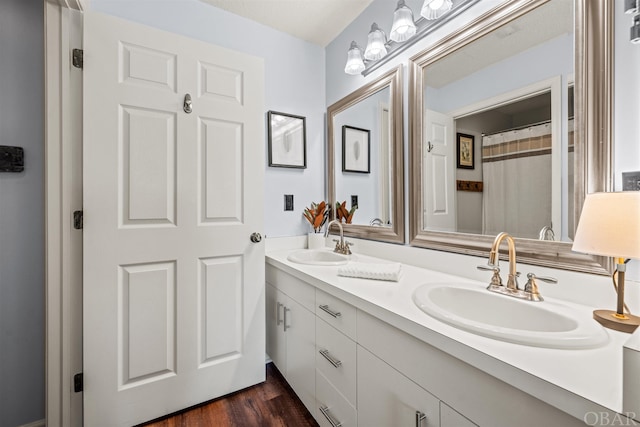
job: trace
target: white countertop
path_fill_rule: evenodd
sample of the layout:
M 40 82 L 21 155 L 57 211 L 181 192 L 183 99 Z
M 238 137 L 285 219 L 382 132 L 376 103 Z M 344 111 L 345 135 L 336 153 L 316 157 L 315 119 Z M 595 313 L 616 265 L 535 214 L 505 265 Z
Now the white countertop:
M 283 270 L 325 291 L 447 353 L 579 419 L 583 419 L 586 413 L 607 410 L 622 413 L 623 367 L 622 360 L 623 346 L 630 335 L 606 329 L 610 341 L 600 348 L 567 350 L 543 348 L 509 343 L 473 334 L 441 322 L 421 311 L 412 301 L 412 294 L 416 288 L 426 283 L 449 282 L 468 283 L 472 286 L 486 287 L 486 283 L 404 264 L 399 282 L 392 282 L 343 277 L 336 275 L 339 267 L 304 265 L 289 262 L 286 257 L 292 250 L 275 250 L 267 253 L 267 263 Z M 564 301 L 560 302 L 577 308 L 587 318 L 591 319 L 593 308 Z M 382 263 L 389 261 L 364 255 L 355 254 L 356 261 Z

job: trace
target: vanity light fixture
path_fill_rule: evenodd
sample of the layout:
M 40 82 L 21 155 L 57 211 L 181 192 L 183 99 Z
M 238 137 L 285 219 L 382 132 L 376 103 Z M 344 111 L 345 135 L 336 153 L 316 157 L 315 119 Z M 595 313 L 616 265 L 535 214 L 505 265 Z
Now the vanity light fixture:
M 421 16 L 428 20 L 433 20 L 438 19 L 447 12 L 451 10 L 453 4 L 451 0 L 425 0 L 421 9 Z
M 595 255 L 615 257 L 616 269 L 613 274 L 614 282 L 617 274 L 617 307 L 615 311 L 609 310 L 594 310 L 593 318 L 607 328 L 629 333 L 634 331 L 640 324 L 640 317 L 625 312 L 624 293 L 626 263 L 631 259 L 640 259 L 640 191 L 622 192 L 594 193 L 586 196 L 576 232 L 572 249 L 579 252 Z
M 367 38 L 367 43 L 364 53 L 354 41 L 348 51 L 347 63 L 345 67 L 345 73 L 352 75 L 361 74 L 365 76 L 434 30 L 481 0 L 425 0 L 422 7 L 422 15 L 419 19 L 414 21 L 413 11 L 405 4 L 406 0 L 398 0 L 396 8 L 393 14 L 393 21 L 388 41 L 385 32 L 374 22 Z
M 345 68 L 345 73 L 351 75 L 356 75 L 361 73 L 365 68 L 365 63 L 364 65 L 362 50 L 355 41 L 352 41 L 348 54 L 347 62 Z
M 364 54 L 364 58 L 371 61 L 382 59 L 387 53 L 386 45 L 387 41 L 386 39 L 386 35 L 375 22 L 374 22 L 368 35 L 368 40 L 366 48 Z
M 416 33 L 416 26 L 414 20 L 413 13 L 411 9 L 407 7 L 404 0 L 399 0 L 395 12 L 394 10 L 394 15 L 392 27 L 390 35 L 390 39 L 396 42 L 403 42 L 413 37 Z

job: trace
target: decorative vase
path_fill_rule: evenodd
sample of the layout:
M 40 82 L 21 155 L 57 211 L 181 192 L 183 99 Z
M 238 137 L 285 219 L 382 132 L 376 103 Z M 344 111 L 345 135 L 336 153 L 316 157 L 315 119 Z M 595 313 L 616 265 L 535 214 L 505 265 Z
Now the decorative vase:
M 325 244 L 325 239 L 323 234 L 321 233 L 313 233 L 313 232 L 308 234 L 308 249 L 320 249 L 324 248 Z

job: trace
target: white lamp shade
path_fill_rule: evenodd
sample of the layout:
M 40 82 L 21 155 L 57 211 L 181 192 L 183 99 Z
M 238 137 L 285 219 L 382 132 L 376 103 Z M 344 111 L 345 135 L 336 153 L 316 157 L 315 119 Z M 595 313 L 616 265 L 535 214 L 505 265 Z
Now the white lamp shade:
M 425 0 L 421 9 L 421 16 L 428 20 L 433 20 L 437 19 L 443 15 L 447 12 L 452 8 L 452 0 Z
M 355 41 L 353 41 L 348 52 L 347 62 L 345 66 L 345 73 L 352 75 L 356 75 L 361 73 L 365 69 L 365 65 L 363 61 L 362 54 L 361 50 Z
M 416 27 L 414 22 L 413 13 L 405 4 L 404 0 L 400 0 L 394 14 L 392 27 L 390 35 L 390 39 L 396 42 L 403 42 L 413 37 L 416 33 Z
M 595 193 L 586 196 L 576 232 L 572 250 L 589 254 L 622 258 L 640 259 L 640 191 Z
M 368 35 L 368 42 L 364 54 L 364 58 L 368 60 L 378 60 L 382 58 L 387 55 L 387 50 L 385 46 L 386 40 L 386 36 L 384 32 L 380 29 L 376 23 L 373 23 L 370 31 Z

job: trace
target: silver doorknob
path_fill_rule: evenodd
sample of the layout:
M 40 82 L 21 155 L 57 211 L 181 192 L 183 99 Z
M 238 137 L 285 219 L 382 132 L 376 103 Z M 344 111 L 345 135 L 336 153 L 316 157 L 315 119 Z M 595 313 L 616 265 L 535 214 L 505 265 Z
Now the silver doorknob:
M 255 232 L 251 234 L 250 238 L 251 242 L 256 243 L 257 243 L 261 242 L 262 238 L 261 234 L 256 232 Z

